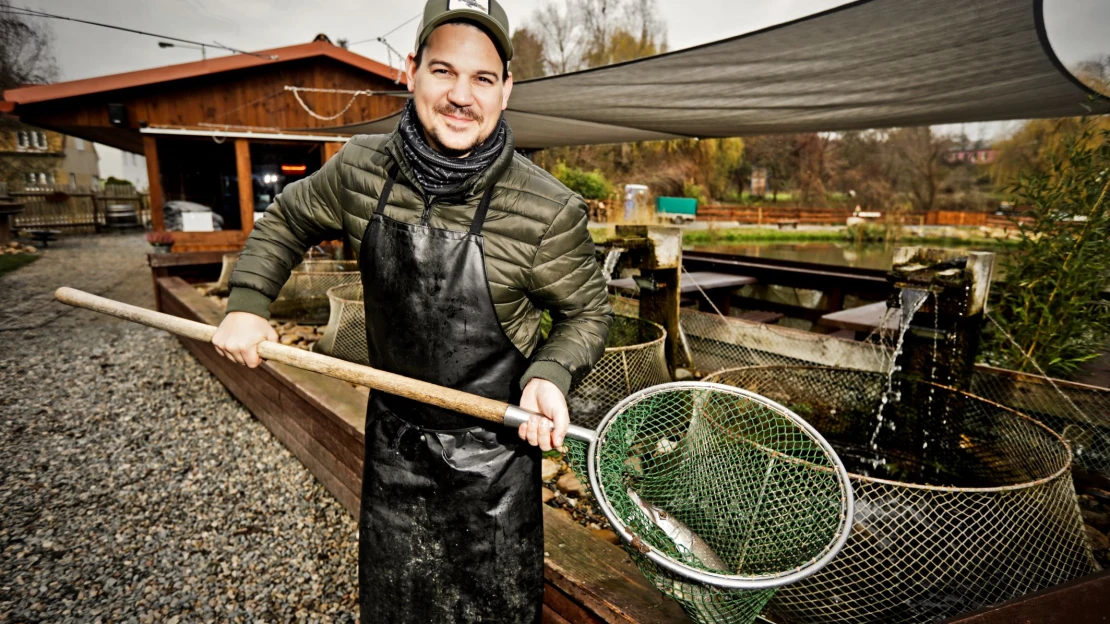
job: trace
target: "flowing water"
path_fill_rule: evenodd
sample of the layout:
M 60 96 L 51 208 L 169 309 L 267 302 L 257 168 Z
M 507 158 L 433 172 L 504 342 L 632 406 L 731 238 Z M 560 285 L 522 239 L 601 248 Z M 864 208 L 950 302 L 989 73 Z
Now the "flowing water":
M 894 375 L 900 368 L 897 363 L 901 355 L 905 337 L 913 317 L 926 301 L 930 293 L 928 291 L 911 289 L 902 289 L 901 294 L 901 304 L 898 335 L 889 370 L 887 374 L 887 386 L 881 398 L 881 402 L 876 415 L 876 425 L 869 444 L 872 449 L 876 449 L 876 439 L 883 425 L 883 412 L 885 407 L 891 400 L 898 401 L 901 397 L 893 390 Z
M 603 266 L 603 272 L 607 279 L 611 279 L 612 274 L 616 267 L 619 259 L 624 250 L 620 248 L 611 248 L 606 255 Z

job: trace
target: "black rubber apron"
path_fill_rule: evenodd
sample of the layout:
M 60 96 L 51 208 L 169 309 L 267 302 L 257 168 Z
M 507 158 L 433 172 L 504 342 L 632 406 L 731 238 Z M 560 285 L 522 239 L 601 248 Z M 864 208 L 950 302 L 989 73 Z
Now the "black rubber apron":
M 359 577 L 361 622 L 423 624 L 460 622 L 539 623 L 543 591 L 543 534 L 538 450 L 519 439 L 514 431 L 498 425 L 476 426 L 480 421 L 459 413 L 374 391 L 368 406 L 360 521 Z M 485 192 L 468 233 L 427 227 L 427 212 L 420 225 L 401 223 L 383 214 L 398 170 L 394 165 L 365 232 L 360 255 L 370 364 L 377 368 L 514 404 L 519 400 L 519 380 L 529 362 L 503 332 L 488 289 L 481 232 L 493 187 Z

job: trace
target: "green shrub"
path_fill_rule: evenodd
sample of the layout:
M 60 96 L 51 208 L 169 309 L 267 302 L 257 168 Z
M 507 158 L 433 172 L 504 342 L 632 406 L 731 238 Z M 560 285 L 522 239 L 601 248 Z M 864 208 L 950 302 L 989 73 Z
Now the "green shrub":
M 1110 131 L 1099 130 L 1087 119 L 1081 126 L 1048 155 L 1041 166 L 1021 174 L 1011 190 L 1019 205 L 1031 206 L 1023 215 L 1033 219 L 1028 225 L 1020 225 L 1021 238 L 1014 253 L 1002 257 L 1000 270 L 1006 281 L 995 288 L 998 301 L 992 314 L 1001 326 L 992 332 L 987 362 L 1025 372 L 1045 372 L 1050 376 L 1066 378 L 1075 374 L 1083 363 L 1098 356 L 1110 332 L 1110 304 L 1101 296 L 1110 281 Z
M 587 171 L 572 167 L 568 167 L 565 163 L 560 162 L 554 167 L 553 175 L 566 186 L 586 199 L 601 200 L 609 200 L 613 194 L 613 186 L 599 170 Z

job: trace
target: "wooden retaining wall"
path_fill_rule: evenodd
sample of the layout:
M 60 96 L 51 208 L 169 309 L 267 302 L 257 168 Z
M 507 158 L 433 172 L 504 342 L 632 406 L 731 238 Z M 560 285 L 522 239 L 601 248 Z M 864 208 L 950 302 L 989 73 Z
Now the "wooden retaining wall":
M 315 475 L 319 482 L 357 518 L 362 467 L 364 422 L 367 392 L 344 382 L 269 361 L 252 370 L 218 356 L 211 345 L 181 337 L 181 342 Z M 543 624 L 687 624 L 691 622 L 676 603 L 660 594 L 641 574 L 622 549 L 593 534 L 562 511 L 545 505 L 545 586 Z M 221 321 L 225 313 L 180 277 L 160 277 L 155 280 L 159 305 L 163 312 L 215 325 Z

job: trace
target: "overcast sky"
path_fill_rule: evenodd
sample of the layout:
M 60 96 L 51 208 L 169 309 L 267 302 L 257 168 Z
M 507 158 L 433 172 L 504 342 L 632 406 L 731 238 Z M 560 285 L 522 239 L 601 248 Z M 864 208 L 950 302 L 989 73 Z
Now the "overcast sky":
M 14 0 L 13 4 L 72 17 L 115 24 L 149 32 L 205 42 L 215 41 L 239 49 L 256 50 L 308 42 L 318 33 L 326 33 L 333 41 L 343 37 L 352 42 L 376 38 L 417 15 L 424 3 L 417 0 L 169 0 Z M 669 48 L 680 49 L 755 30 L 845 4 L 844 0 L 657 0 L 668 29 Z M 179 48 L 161 49 L 154 38 L 51 19 L 61 80 L 71 80 L 198 60 L 200 51 Z M 1110 55 L 1110 0 L 1045 0 L 1048 34 L 1058 55 L 1066 65 L 1098 55 Z M 529 19 L 537 0 L 501 0 L 514 27 Z M 414 20 L 387 37 L 391 45 L 403 54 L 411 51 L 418 19 Z M 991 138 L 1005 132 L 1013 123 L 969 124 L 964 128 L 971 137 Z M 352 46 L 352 51 L 388 63 L 386 47 L 373 41 Z M 224 53 L 209 50 L 211 57 Z

